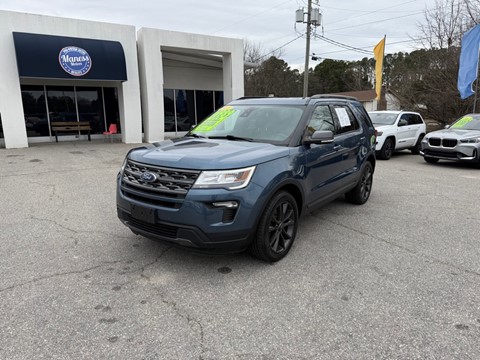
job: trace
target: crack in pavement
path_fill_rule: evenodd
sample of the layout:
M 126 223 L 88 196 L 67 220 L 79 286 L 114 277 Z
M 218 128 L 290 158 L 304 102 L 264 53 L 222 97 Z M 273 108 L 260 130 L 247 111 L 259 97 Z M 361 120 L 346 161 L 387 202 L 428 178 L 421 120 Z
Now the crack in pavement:
M 394 247 L 398 248 L 408 253 L 413 255 L 422 257 L 434 263 L 443 265 L 448 266 L 472 275 L 480 276 L 480 272 L 461 267 L 453 263 L 438 259 L 434 257 L 425 254 L 397 244 L 389 241 L 383 238 L 355 229 L 344 224 L 338 223 L 328 219 L 312 214 L 310 215 L 321 220 L 323 220 L 352 231 L 372 238 Z
M 199 327 L 200 337 L 200 354 L 198 358 L 200 360 L 204 360 L 205 352 L 204 339 L 204 335 L 205 337 L 203 326 L 200 321 L 194 318 L 187 313 L 183 312 L 182 310 L 178 308 L 176 301 L 170 301 L 166 300 L 164 295 L 160 293 L 160 297 L 162 302 L 172 308 L 177 315 L 183 319 L 187 321 L 187 322 L 192 328 L 191 323 L 195 324 Z
M 200 335 L 200 354 L 198 358 L 199 360 L 203 360 L 205 354 L 204 339 L 205 335 L 203 326 L 200 321 L 192 317 L 192 316 L 178 308 L 176 301 L 167 301 L 165 294 L 160 293 L 160 300 L 165 304 L 172 308 L 177 315 L 183 319 L 185 319 L 189 325 L 193 323 L 197 325 L 199 329 Z M 145 265 L 141 268 L 141 272 L 140 277 L 146 279 L 149 283 L 150 277 L 145 274 L 145 270 L 149 267 L 154 265 L 173 247 L 168 247 L 163 249 L 161 253 L 157 256 L 155 260 Z
M 75 234 L 92 234 L 92 233 L 96 234 L 100 234 L 114 236 L 117 238 L 126 239 L 131 239 L 131 237 L 123 236 L 113 233 L 112 233 L 96 230 L 87 231 L 83 230 L 75 230 L 62 224 L 61 224 L 55 220 L 49 219 L 39 218 L 34 216 L 30 216 L 30 219 L 40 221 L 52 223 L 57 226 L 67 231 L 69 231 Z
M 14 174 L 8 175 L 0 175 L 0 179 L 2 178 L 6 178 L 22 176 L 29 175 L 37 175 L 35 176 L 46 174 L 63 174 L 71 172 L 87 171 L 94 170 L 98 170 L 98 168 L 93 167 L 95 168 L 85 168 L 71 169 L 55 170 L 40 172 L 15 172 Z M 109 167 L 107 166 L 102 169 L 103 170 L 115 169 L 119 170 L 121 166 L 111 166 Z
M 159 255 L 157 256 L 155 260 L 149 263 L 142 266 L 140 276 L 142 278 L 144 278 L 148 281 L 150 281 L 150 277 L 146 276 L 144 273 L 147 267 L 149 267 L 157 263 L 160 258 L 172 248 L 173 247 L 166 247 L 168 248 L 163 249 Z
M 49 275 L 30 280 L 22 283 L 13 285 L 2 289 L 0 289 L 0 293 L 30 284 L 38 282 L 43 280 L 47 280 L 53 278 L 58 277 L 75 274 L 80 274 L 103 267 L 103 266 L 115 264 L 126 261 L 128 261 L 124 259 L 120 260 L 103 262 L 99 265 L 93 266 L 89 268 L 81 270 L 76 270 L 60 273 L 56 273 Z
M 49 197 L 49 200 L 52 201 L 54 197 L 58 198 L 61 202 L 61 205 L 64 206 L 65 204 L 64 199 L 57 194 L 57 191 L 56 184 L 43 184 L 39 182 L 31 181 L 30 182 L 30 183 L 43 187 L 50 187 L 52 190 L 52 192 Z

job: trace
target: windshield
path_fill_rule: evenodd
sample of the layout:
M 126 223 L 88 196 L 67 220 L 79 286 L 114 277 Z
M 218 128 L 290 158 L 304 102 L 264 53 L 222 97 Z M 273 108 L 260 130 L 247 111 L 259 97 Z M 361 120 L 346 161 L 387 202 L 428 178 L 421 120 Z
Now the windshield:
M 461 118 L 454 122 L 451 126 L 451 128 L 455 129 L 466 130 L 480 130 L 480 115 L 468 115 Z
M 369 115 L 373 123 L 373 124 L 384 125 L 393 125 L 398 115 L 399 114 L 389 113 L 375 113 L 371 112 L 373 113 L 369 113 Z
M 294 106 L 272 105 L 236 105 L 232 106 L 225 106 L 220 109 L 205 119 L 185 136 L 194 136 L 214 138 L 225 138 L 231 140 L 242 140 L 277 143 L 284 143 L 291 137 L 299 122 L 304 111 L 304 107 Z

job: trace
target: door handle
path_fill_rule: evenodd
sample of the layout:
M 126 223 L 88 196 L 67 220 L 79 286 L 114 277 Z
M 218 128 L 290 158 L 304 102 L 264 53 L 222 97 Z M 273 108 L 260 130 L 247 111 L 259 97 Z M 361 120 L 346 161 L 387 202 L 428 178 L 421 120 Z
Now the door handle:
M 343 147 L 340 145 L 335 145 L 333 148 L 333 150 L 337 151 Z

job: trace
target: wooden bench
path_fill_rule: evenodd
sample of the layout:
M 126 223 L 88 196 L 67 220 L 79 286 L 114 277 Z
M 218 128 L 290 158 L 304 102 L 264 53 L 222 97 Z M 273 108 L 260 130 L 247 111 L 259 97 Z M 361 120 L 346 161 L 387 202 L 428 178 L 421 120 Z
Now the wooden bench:
M 91 141 L 90 133 L 91 129 L 90 123 L 86 121 L 82 122 L 83 121 L 77 122 L 71 121 L 73 122 L 51 122 L 51 126 L 52 130 L 55 134 L 56 142 L 58 142 L 58 132 L 69 132 L 84 131 L 88 131 L 88 140 Z

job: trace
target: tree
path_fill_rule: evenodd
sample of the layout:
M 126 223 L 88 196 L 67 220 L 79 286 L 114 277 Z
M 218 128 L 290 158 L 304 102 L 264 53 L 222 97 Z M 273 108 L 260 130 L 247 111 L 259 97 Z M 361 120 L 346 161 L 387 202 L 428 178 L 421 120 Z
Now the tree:
M 268 60 L 264 61 L 259 65 L 250 71 L 247 72 L 245 76 L 245 96 L 267 96 L 271 95 L 278 96 L 301 96 L 301 79 L 298 70 L 292 70 L 284 60 L 279 59 L 272 55 Z
M 318 93 L 334 93 L 370 89 L 372 86 L 368 79 L 369 79 L 370 68 L 368 59 L 366 58 L 358 62 L 350 62 L 339 60 L 326 59 L 316 66 L 310 76 L 309 87 L 309 93 L 313 94 Z
M 465 2 L 454 0 L 437 0 L 433 9 L 424 11 L 425 23 L 419 25 L 420 37 L 419 41 L 425 49 L 406 54 L 402 58 L 399 54 L 386 62 L 391 66 L 388 70 L 388 84 L 400 99 L 402 107 L 421 111 L 425 118 L 435 120 L 441 123 L 449 123 L 471 109 L 472 100 L 461 101 L 457 88 L 457 80 L 461 39 L 464 32 L 471 27 L 472 19 L 480 12 L 478 6 L 479 2 Z

